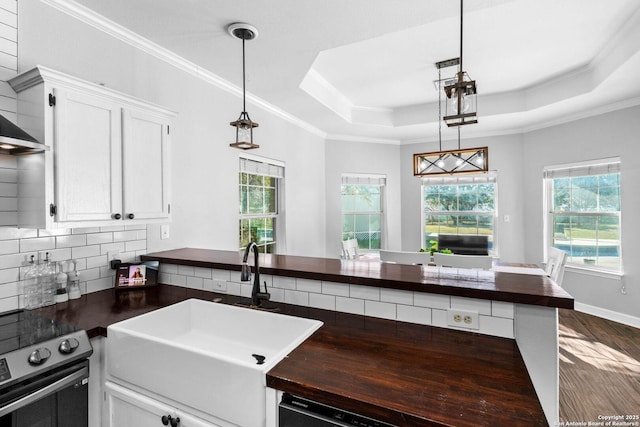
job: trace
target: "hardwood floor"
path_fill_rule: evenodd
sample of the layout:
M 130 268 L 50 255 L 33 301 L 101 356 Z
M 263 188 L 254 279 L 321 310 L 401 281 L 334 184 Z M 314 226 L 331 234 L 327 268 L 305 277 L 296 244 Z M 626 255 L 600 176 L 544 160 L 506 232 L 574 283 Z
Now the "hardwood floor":
M 623 418 L 617 421 L 627 421 L 633 423 L 624 425 L 640 425 L 640 367 L 640 329 L 635 328 L 572 310 L 559 309 L 560 385 L 560 400 L 559 405 L 560 421 L 566 424 L 570 422 L 582 422 L 586 423 L 603 421 L 602 416 L 620 415 L 633 417 L 628 419 Z

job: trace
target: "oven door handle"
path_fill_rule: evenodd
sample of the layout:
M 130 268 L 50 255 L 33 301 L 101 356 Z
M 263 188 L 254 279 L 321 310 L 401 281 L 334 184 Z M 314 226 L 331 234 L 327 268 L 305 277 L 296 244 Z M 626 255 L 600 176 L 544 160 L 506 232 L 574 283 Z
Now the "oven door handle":
M 70 385 L 76 383 L 84 378 L 88 378 L 89 372 L 88 368 L 85 365 L 83 368 L 72 373 L 36 391 L 20 398 L 0 408 L 0 417 L 5 415 L 39 400 L 45 397 L 64 389 Z

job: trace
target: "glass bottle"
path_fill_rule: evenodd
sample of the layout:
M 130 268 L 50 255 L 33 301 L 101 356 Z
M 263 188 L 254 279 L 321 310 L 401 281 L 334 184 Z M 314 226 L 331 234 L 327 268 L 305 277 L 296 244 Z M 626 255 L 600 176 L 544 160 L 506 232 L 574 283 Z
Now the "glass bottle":
M 73 265 L 73 269 L 68 274 L 68 295 L 69 299 L 77 299 L 81 297 L 81 293 L 79 285 L 79 275 L 76 268 L 77 262 L 75 259 L 70 261 Z
M 30 264 L 24 275 L 23 290 L 23 301 L 25 309 L 34 309 L 40 307 L 42 304 L 42 296 L 41 289 L 38 282 L 38 266 L 35 264 L 34 255 L 31 255 L 29 263 Z
M 55 285 L 56 289 L 55 300 L 56 303 L 60 303 L 68 301 L 67 285 L 68 277 L 64 270 L 64 262 L 61 261 L 57 263 L 58 268 L 58 272 L 55 276 Z
M 50 260 L 49 252 L 46 252 L 45 259 L 39 270 L 39 281 L 42 292 L 42 306 L 47 306 L 55 303 L 55 268 Z

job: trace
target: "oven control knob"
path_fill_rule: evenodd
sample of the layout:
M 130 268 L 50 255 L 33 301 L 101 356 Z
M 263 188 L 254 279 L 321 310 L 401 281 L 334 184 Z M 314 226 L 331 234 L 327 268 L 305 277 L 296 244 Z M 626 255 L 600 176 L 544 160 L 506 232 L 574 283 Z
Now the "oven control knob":
M 73 338 L 69 338 L 62 341 L 59 346 L 59 352 L 63 354 L 70 354 L 74 352 L 78 347 L 79 346 L 79 342 L 77 339 Z
M 51 355 L 51 353 L 48 349 L 43 347 L 44 348 L 39 348 L 35 350 L 29 355 L 28 360 L 29 364 L 34 365 L 40 365 L 44 363 Z

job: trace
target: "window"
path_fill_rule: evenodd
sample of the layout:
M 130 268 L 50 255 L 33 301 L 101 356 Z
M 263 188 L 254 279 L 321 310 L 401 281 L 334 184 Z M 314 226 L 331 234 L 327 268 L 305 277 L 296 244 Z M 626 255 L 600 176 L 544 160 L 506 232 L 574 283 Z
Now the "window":
M 363 251 L 381 250 L 384 230 L 384 189 L 386 182 L 386 177 L 378 175 L 352 175 L 342 175 L 341 195 L 342 205 L 342 241 L 355 238 L 358 242 L 358 248 Z
M 621 258 L 621 233 L 620 162 L 618 158 L 576 164 L 548 167 L 544 169 L 546 216 L 545 226 L 547 246 L 553 246 L 568 253 L 567 264 L 588 268 L 618 272 L 622 271 Z
M 439 234 L 478 235 L 488 235 L 490 255 L 497 255 L 495 232 L 496 203 L 497 189 L 495 172 L 481 175 L 468 175 L 453 177 L 439 177 L 423 178 L 422 184 L 423 239 L 424 249 L 432 246 L 431 242 L 437 240 Z
M 268 162 L 256 157 L 248 158 L 240 157 L 239 186 L 239 246 L 242 251 L 252 241 L 258 245 L 260 252 L 269 253 L 276 253 L 278 237 L 282 235 L 282 222 L 279 214 L 281 201 L 280 190 L 282 186 L 281 182 L 284 175 L 284 165 Z

